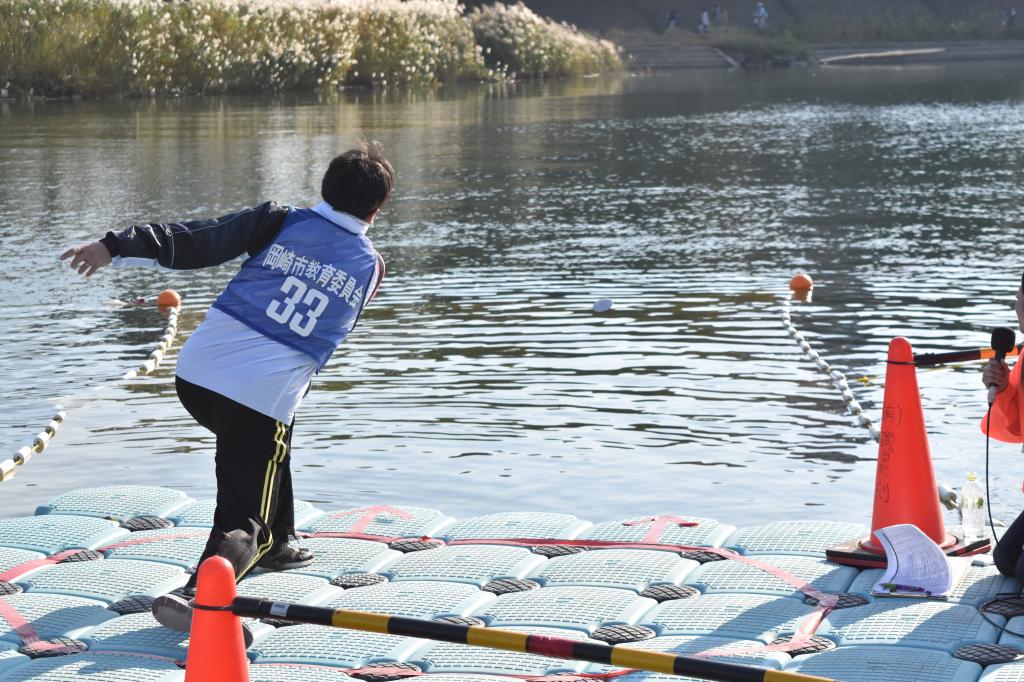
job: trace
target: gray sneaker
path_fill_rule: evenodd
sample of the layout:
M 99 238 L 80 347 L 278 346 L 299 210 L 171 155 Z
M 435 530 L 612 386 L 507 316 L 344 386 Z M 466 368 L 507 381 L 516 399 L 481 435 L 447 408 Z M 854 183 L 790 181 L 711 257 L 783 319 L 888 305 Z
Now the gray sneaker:
M 160 624 L 169 629 L 181 632 L 190 632 L 194 610 L 191 601 L 175 594 L 166 594 L 158 597 L 154 600 L 152 607 L 152 615 Z M 242 629 L 244 644 L 247 650 L 252 643 L 254 637 L 249 627 L 243 620 Z
M 264 555 L 258 562 L 256 566 L 256 571 L 260 572 L 281 571 L 305 567 L 311 565 L 315 559 L 314 555 L 307 548 L 294 547 L 287 544 L 283 544 Z

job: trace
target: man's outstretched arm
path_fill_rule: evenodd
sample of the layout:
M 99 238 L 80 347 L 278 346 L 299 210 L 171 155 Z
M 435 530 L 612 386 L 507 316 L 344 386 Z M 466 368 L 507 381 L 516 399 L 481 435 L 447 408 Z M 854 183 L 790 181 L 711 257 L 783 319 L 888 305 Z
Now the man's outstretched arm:
M 273 202 L 267 202 L 262 205 L 217 218 L 173 223 L 154 223 L 131 227 L 119 233 L 109 232 L 99 241 L 69 249 L 60 256 L 61 260 L 71 259 L 71 267 L 87 277 L 100 268 L 111 263 L 117 266 L 131 265 L 158 266 L 175 269 L 194 269 L 218 265 L 231 260 L 245 253 L 252 255 L 263 249 L 278 233 L 288 213 L 288 209 Z

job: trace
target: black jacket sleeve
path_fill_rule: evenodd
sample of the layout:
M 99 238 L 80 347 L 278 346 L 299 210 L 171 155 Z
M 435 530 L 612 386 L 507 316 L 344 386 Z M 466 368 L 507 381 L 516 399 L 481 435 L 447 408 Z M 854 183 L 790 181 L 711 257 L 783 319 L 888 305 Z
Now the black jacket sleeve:
M 155 261 L 164 267 L 176 269 L 195 269 L 222 264 L 244 254 L 255 255 L 274 239 L 288 215 L 288 209 L 273 202 L 267 202 L 262 205 L 217 218 L 164 224 L 154 223 L 131 227 L 119 233 L 109 232 L 100 240 L 115 258 Z

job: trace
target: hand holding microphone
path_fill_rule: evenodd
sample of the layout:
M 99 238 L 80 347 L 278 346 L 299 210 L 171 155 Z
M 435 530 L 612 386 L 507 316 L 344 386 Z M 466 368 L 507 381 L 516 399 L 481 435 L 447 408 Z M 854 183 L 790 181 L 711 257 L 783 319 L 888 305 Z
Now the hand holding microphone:
M 1012 351 L 1015 346 L 1015 334 L 1010 328 L 1000 327 L 993 330 L 991 338 L 991 347 L 996 353 L 995 357 L 990 360 L 983 373 L 983 383 L 989 387 L 988 394 L 988 403 L 992 404 L 996 397 L 997 393 L 1005 388 L 1009 380 L 1009 369 L 1004 361 L 1007 353 Z

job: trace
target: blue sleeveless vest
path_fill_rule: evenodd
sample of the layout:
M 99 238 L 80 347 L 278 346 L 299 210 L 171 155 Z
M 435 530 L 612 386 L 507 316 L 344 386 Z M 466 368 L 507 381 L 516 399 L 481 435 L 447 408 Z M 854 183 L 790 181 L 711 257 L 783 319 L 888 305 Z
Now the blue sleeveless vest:
M 269 338 L 307 354 L 318 362 L 318 370 L 324 366 L 338 345 L 354 327 L 367 295 L 374 285 L 376 253 L 365 235 L 351 233 L 309 209 L 292 209 L 276 238 L 260 252 L 247 259 L 213 306 Z

